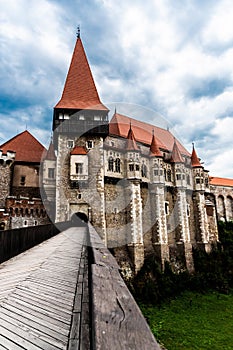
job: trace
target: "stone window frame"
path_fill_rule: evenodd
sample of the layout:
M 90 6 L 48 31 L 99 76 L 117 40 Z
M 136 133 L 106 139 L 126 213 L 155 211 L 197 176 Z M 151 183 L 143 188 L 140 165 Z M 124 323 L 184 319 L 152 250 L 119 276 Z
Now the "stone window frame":
M 50 179 L 54 179 L 55 177 L 55 168 L 48 168 L 48 178 Z
M 87 149 L 91 149 L 94 148 L 94 141 L 92 140 L 87 140 L 86 143 L 86 147 Z
M 74 148 L 74 140 L 67 140 L 67 148 L 71 149 Z

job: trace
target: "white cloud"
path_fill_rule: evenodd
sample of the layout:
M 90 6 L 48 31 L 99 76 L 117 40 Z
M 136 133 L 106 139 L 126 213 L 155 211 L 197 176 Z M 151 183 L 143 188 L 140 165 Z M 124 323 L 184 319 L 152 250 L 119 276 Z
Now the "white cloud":
M 93 0 L 81 5 L 81 0 L 72 2 L 53 0 L 28 1 L 0 0 L 1 11 L 0 18 L 2 32 L 0 36 L 1 58 L 1 90 L 6 97 L 11 97 L 16 111 L 9 112 L 9 120 L 16 120 L 22 113 L 22 106 L 16 107 L 20 99 L 25 99 L 28 105 L 24 110 L 24 118 L 28 118 L 36 131 L 38 127 L 37 118 L 50 125 L 52 113 L 49 114 L 50 122 L 45 120 L 45 111 L 52 107 L 60 97 L 75 41 L 75 27 L 81 22 L 81 34 L 97 85 L 98 90 L 103 101 L 115 101 L 139 104 L 156 110 L 172 123 L 180 137 L 190 150 L 189 145 L 194 138 L 201 148 L 199 154 L 211 169 L 220 171 L 219 176 L 229 173 L 225 163 L 218 169 L 215 163 L 217 154 L 224 162 L 228 159 L 220 156 L 231 151 L 231 140 L 223 134 L 232 128 L 233 108 L 233 72 L 232 68 L 233 56 L 233 3 L 229 0 L 201 2 L 180 2 L 149 0 L 145 2 L 138 0 L 133 1 Z M 212 140 L 218 140 L 216 147 Z M 152 121 L 145 115 L 144 120 Z

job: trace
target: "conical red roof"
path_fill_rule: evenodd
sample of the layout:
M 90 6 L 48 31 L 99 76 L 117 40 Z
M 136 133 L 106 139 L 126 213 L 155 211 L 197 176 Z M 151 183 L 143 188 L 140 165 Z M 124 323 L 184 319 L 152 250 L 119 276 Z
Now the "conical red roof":
M 192 167 L 202 167 L 202 166 L 198 157 L 197 156 L 194 146 L 194 145 L 193 143 L 193 148 L 191 157 L 191 161 Z
M 176 163 L 184 163 L 184 159 L 182 157 L 179 149 L 176 142 L 176 139 L 174 139 L 174 143 L 171 157 L 171 162 Z
M 153 157 L 153 156 L 158 157 L 163 157 L 162 153 L 159 148 L 158 145 L 158 144 L 154 135 L 154 134 L 153 132 L 152 140 L 150 148 L 150 156 Z
M 46 154 L 45 159 L 48 160 L 56 160 L 56 156 L 55 154 L 53 142 L 51 140 L 49 147 L 49 148 Z
M 136 141 L 133 131 L 131 127 L 131 123 L 130 126 L 129 131 L 127 137 L 127 141 L 126 150 L 129 151 L 139 151 L 139 149 L 136 143 Z
M 89 109 L 108 110 L 101 102 L 95 85 L 88 61 L 80 38 L 77 38 L 76 44 L 74 50 L 71 62 L 67 76 L 62 96 L 60 100 L 54 108 L 75 109 Z
M 43 154 L 46 150 L 37 139 L 26 130 L 26 131 L 22 132 L 0 146 L 0 148 L 5 154 L 8 150 L 15 151 L 16 153 L 15 161 L 29 162 L 33 162 L 38 163 L 41 161 Z

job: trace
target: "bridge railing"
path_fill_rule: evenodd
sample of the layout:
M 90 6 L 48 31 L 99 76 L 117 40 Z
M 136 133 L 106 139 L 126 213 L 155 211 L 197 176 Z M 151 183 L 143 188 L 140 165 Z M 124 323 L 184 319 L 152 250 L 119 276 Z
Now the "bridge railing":
M 90 241 L 92 260 L 90 271 L 91 301 L 92 337 L 92 345 L 94 350 L 107 350 L 111 349 L 118 350 L 127 350 L 131 349 L 136 350 L 159 350 L 160 348 L 153 335 L 147 323 L 133 297 L 129 291 L 119 272 L 119 266 L 115 259 L 109 251 L 104 245 L 94 228 L 89 224 Z
M 33 226 L 9 230 L 0 231 L 0 263 L 1 263 L 21 253 L 50 238 L 68 227 L 69 227 L 70 223 L 65 222 L 61 222 L 56 224 L 57 225 L 52 224 Z

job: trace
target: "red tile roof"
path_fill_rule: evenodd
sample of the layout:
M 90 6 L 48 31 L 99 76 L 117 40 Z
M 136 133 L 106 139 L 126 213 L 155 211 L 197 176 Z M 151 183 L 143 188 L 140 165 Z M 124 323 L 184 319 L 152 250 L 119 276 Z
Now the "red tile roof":
M 31 134 L 27 130 L 23 132 L 22 132 L 0 146 L 0 148 L 5 154 L 8 150 L 15 151 L 16 153 L 15 161 L 29 162 L 38 163 L 41 161 L 43 154 L 46 150 L 42 144 Z
M 222 186 L 233 187 L 233 179 L 226 178 L 214 177 L 209 177 L 210 183 L 211 185 Z
M 158 146 L 158 143 L 154 135 L 154 133 L 153 133 L 150 149 L 150 156 L 153 157 L 153 156 L 158 157 L 163 157 L 163 155 Z
M 184 163 L 184 159 L 182 157 L 176 141 L 176 139 L 174 139 L 174 143 L 171 157 L 171 162 L 178 163 Z
M 86 155 L 87 153 L 87 151 L 85 147 L 79 146 L 75 146 L 74 149 L 69 153 L 72 155 Z
M 115 113 L 112 118 L 109 125 L 109 130 L 110 134 L 122 137 L 127 138 L 129 125 L 131 121 L 136 141 L 141 142 L 147 145 L 151 145 L 152 136 L 153 134 L 153 130 L 157 141 L 158 147 L 161 149 L 167 150 L 171 152 L 173 148 L 174 141 L 174 137 L 170 131 L 166 130 L 138 120 L 122 115 L 118 113 Z M 178 140 L 176 142 L 179 150 L 182 155 L 190 156 L 190 154 L 181 144 Z
M 71 62 L 67 76 L 62 96 L 60 100 L 54 108 L 83 109 L 89 109 L 108 110 L 101 102 L 97 91 L 86 55 L 80 38 L 78 38 L 75 46 Z
M 129 131 L 127 137 L 127 141 L 126 150 L 131 151 L 139 151 L 139 149 L 136 143 L 135 137 L 133 131 L 131 127 L 131 123 L 130 126 Z
M 200 162 L 199 158 L 197 156 L 194 146 L 194 145 L 193 143 L 193 148 L 191 157 L 191 161 L 192 167 L 203 167 Z

